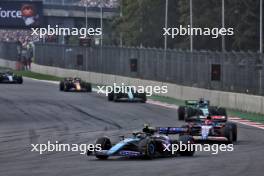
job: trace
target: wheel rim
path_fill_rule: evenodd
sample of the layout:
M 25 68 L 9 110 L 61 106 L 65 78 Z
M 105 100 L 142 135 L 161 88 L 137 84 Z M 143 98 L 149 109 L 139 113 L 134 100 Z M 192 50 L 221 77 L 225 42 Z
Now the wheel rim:
M 148 154 L 153 155 L 155 152 L 155 148 L 154 143 L 153 145 L 152 143 L 148 145 Z

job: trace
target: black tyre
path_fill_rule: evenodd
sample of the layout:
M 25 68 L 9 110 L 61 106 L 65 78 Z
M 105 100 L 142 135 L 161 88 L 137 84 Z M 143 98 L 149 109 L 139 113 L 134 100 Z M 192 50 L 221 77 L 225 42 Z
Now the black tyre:
M 230 123 L 230 124 L 232 127 L 233 141 L 234 142 L 238 141 L 237 140 L 237 125 L 234 123 Z
M 63 91 L 64 89 L 64 81 L 60 81 L 59 88 L 60 91 Z
M 17 83 L 19 84 L 23 84 L 23 80 L 22 76 L 17 76 L 16 80 L 17 78 Z
M 113 93 L 113 100 L 114 102 L 118 102 L 119 98 L 119 95 L 117 93 Z
M 21 75 L 20 79 L 19 84 L 23 84 L 23 77 Z
M 186 111 L 185 113 L 185 107 L 184 106 L 180 106 L 178 109 L 178 120 L 180 120 L 180 121 L 185 119 L 185 115 Z
M 63 87 L 64 85 L 63 90 L 64 91 L 66 92 L 69 91 L 69 84 L 65 83 L 64 83 Z
M 172 153 L 173 149 L 173 146 L 178 145 L 178 140 L 171 140 L 171 145 L 169 149 L 171 150 L 168 150 L 164 151 L 165 157 L 167 155 L 169 158 L 171 156 L 176 157 L 178 154 L 177 150 L 175 153 Z M 180 134 L 178 135 L 182 135 L 184 134 Z
M 151 159 L 153 159 L 155 156 L 156 151 L 156 147 L 154 142 L 150 140 L 151 141 L 148 141 L 146 148 L 146 154 L 145 152 L 146 158 Z
M 223 116 L 227 116 L 227 113 L 225 108 L 218 108 L 217 112 L 218 110 L 218 115 Z
M 99 138 L 96 140 L 96 144 L 100 144 L 101 145 L 101 149 L 104 150 L 109 150 L 112 146 L 110 139 L 106 137 L 102 137 L 100 138 Z M 109 157 L 106 155 L 98 155 L 95 153 L 96 158 L 101 159 L 106 159 Z
M 234 141 L 233 137 L 234 137 L 233 131 L 233 127 L 231 123 L 226 123 L 225 127 L 224 128 L 224 135 L 227 139 L 228 141 L 226 142 L 230 143 L 233 143 Z
M 108 92 L 108 101 L 113 101 L 114 97 L 114 92 L 110 92 L 109 94 Z
M 0 72 L 0 84 L 3 80 L 4 79 L 2 74 Z
M 141 101 L 139 102 L 146 103 L 147 99 L 146 93 L 140 93 L 139 96 L 140 99 L 141 97 Z
M 142 140 L 142 142 L 141 140 L 138 146 L 141 151 L 143 154 L 145 159 L 153 159 L 155 156 L 156 150 L 156 146 L 154 141 L 148 138 L 145 139 Z
M 193 108 L 189 107 L 187 109 L 187 117 L 192 117 L 197 115 L 197 110 Z
M 187 146 L 194 143 L 194 140 L 192 136 L 188 135 L 182 135 L 180 136 L 179 137 L 179 143 L 186 144 Z M 187 150 L 183 151 L 179 151 L 179 154 L 182 156 L 193 156 L 195 152 L 195 150 L 188 150 L 188 147 Z
M 207 109 L 209 109 L 209 113 L 211 116 L 215 116 L 218 115 L 218 108 L 214 106 L 211 106 Z
M 90 83 L 86 83 L 86 92 L 92 92 L 92 85 Z

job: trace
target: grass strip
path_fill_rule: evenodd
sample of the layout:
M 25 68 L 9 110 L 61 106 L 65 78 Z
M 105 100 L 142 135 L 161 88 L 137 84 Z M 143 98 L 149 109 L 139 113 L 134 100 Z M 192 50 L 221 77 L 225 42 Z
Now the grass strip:
M 41 80 L 55 81 L 59 81 L 63 79 L 63 78 L 51 75 L 43 74 L 38 73 L 30 71 L 13 71 L 14 73 L 22 76 L 36 79 Z

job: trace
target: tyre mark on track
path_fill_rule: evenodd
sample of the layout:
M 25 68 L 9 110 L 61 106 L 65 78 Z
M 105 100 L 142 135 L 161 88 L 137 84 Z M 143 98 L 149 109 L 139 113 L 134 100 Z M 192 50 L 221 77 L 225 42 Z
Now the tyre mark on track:
M 118 124 L 114 122 L 103 119 L 95 116 L 81 109 L 80 108 L 69 104 L 69 106 L 78 112 L 87 116 L 88 116 L 93 119 L 109 124 L 119 129 L 122 129 L 122 127 Z

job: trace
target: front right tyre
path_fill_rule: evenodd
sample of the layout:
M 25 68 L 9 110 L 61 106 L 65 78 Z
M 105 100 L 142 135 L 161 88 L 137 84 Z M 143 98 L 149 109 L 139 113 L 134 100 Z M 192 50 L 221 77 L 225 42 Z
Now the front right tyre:
M 188 147 L 189 146 L 192 144 L 194 144 L 194 138 L 192 136 L 188 135 L 182 135 L 180 136 L 179 137 L 178 142 L 187 146 L 187 147 L 188 148 L 184 151 L 179 151 L 179 154 L 182 156 L 193 156 L 195 152 L 195 151 L 192 147 Z
M 236 141 L 237 140 L 236 131 L 235 125 L 232 123 L 228 123 L 228 121 L 225 125 L 224 130 L 224 135 L 227 139 L 227 140 L 228 143 L 232 143 Z
M 138 147 L 143 155 L 143 158 L 146 159 L 153 159 L 155 157 L 156 151 L 156 147 L 155 143 L 152 139 L 148 138 L 144 139 L 141 141 L 140 142 L 138 146 Z

